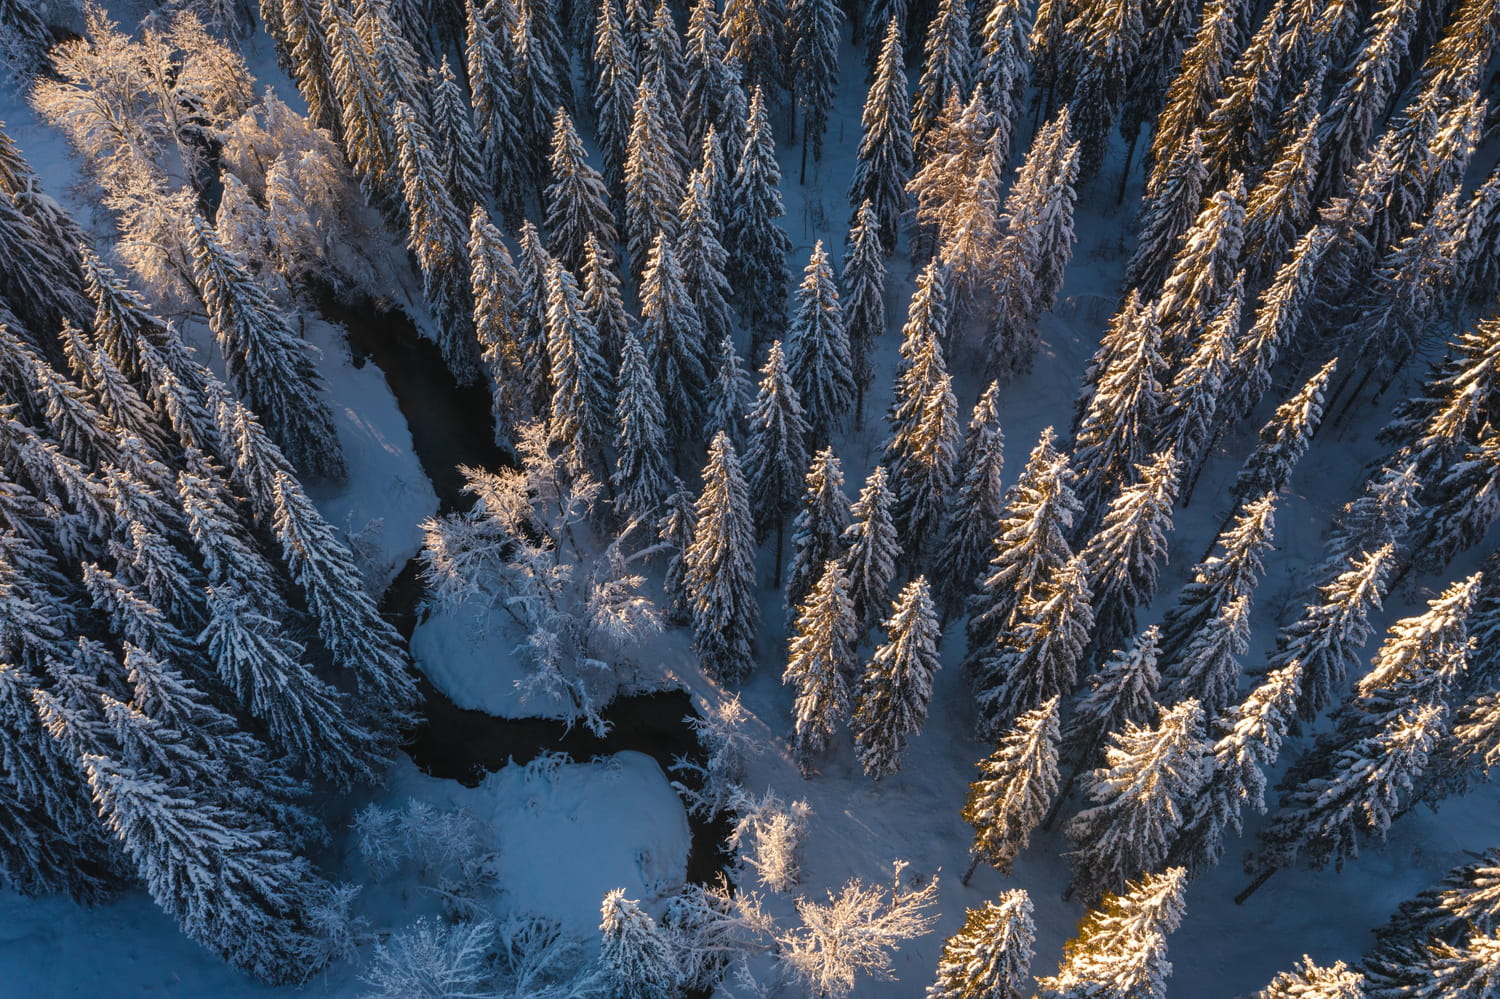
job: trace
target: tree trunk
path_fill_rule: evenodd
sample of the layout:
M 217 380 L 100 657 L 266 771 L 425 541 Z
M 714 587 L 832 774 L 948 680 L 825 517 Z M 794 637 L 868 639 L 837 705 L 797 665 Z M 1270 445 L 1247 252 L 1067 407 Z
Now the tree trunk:
M 1270 867 L 1257 876 L 1247 887 L 1234 897 L 1235 905 L 1242 905 L 1276 872 L 1277 868 Z
M 971 861 L 961 879 L 961 884 L 967 886 L 980 863 L 982 858 L 976 851 L 971 856 Z
M 1117 205 L 1122 204 L 1130 175 L 1133 157 L 1138 142 L 1140 131 L 1139 126 L 1134 132 L 1127 147 L 1127 152 L 1119 186 L 1117 193 Z
M 772 587 L 779 589 L 781 585 L 781 577 L 784 543 L 785 515 L 778 516 L 776 531 L 777 536 L 773 572 Z

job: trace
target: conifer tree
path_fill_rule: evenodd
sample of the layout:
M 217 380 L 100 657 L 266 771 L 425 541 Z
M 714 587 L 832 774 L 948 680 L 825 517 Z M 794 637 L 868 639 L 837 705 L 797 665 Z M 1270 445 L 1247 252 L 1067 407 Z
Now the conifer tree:
M 1242 278 L 1237 278 L 1202 331 L 1191 340 L 1191 351 L 1184 357 L 1164 395 L 1162 417 L 1158 424 L 1159 432 L 1158 447 L 1173 446 L 1188 473 L 1185 499 L 1189 499 L 1198 474 L 1218 435 L 1216 416 L 1230 373 L 1234 344 L 1240 324 L 1243 291 Z
M 720 17 L 716 0 L 694 0 L 690 7 L 687 27 L 685 57 L 686 84 L 683 97 L 682 114 L 689 142 L 696 147 L 702 144 L 707 134 L 723 121 L 731 87 L 730 69 L 726 63 L 727 49 L 721 36 Z
M 626 334 L 634 327 L 633 320 L 626 310 L 621 296 L 619 276 L 615 272 L 616 262 L 611 251 L 591 234 L 586 238 L 582 268 L 579 276 L 584 310 L 597 328 L 600 349 L 606 360 L 619 360 Z
M 565 109 L 559 108 L 555 119 L 550 164 L 553 181 L 547 190 L 547 210 L 546 223 L 549 230 L 548 249 L 552 255 L 571 271 L 579 271 L 584 263 L 590 236 L 600 244 L 609 245 L 617 242 L 613 216 L 608 204 L 608 194 L 600 174 L 588 164 L 583 146 Z
M 1190 579 L 1181 590 L 1176 604 L 1167 614 L 1163 622 L 1162 655 L 1164 667 L 1175 665 L 1190 639 L 1229 602 L 1252 593 L 1263 567 L 1262 556 L 1272 543 L 1275 494 L 1269 493 L 1246 502 L 1227 528 L 1220 533 L 1213 546 L 1221 553 L 1208 556 L 1190 570 Z
M 850 597 L 857 628 L 857 637 L 860 641 L 879 620 L 889 603 L 889 588 L 895 573 L 895 561 L 901 551 L 891 513 L 894 498 L 887 485 L 888 478 L 884 465 L 877 465 L 870 474 L 851 508 L 853 521 L 843 534 L 846 547 L 844 562 L 850 588 Z
M 991 382 L 975 405 L 957 463 L 961 476 L 950 496 L 943 529 L 944 544 L 937 561 L 938 590 L 945 619 L 959 607 L 979 578 L 988 558 L 994 527 L 1003 516 L 1004 498 L 1001 481 L 1004 464 L 1004 438 L 998 414 L 1000 393 L 999 382 Z
M 1019 103 L 1024 95 L 1030 73 L 1030 46 L 1029 35 L 1033 5 L 1027 0 L 998 0 L 989 4 L 978 32 L 979 41 L 974 82 L 983 86 L 997 130 L 1004 129 L 1003 159 L 1008 159 L 1014 125 L 1018 117 Z
M 1284 36 L 1287 26 L 1286 4 L 1273 6 L 1265 12 L 1246 45 L 1236 56 L 1231 72 L 1224 83 L 1224 91 L 1202 124 L 1204 146 L 1210 162 L 1211 186 L 1217 186 L 1234 170 L 1255 171 L 1273 137 L 1279 103 L 1276 98 L 1283 81 Z
M 560 51 L 557 47 L 556 26 L 550 21 L 546 7 L 533 0 L 515 0 L 514 17 L 508 26 L 510 44 L 508 50 L 513 76 L 513 87 L 518 146 L 522 152 L 519 160 L 526 187 L 540 194 L 545 170 L 545 155 L 553 129 L 553 118 L 558 108 L 570 104 L 571 81 L 568 77 L 559 75 Z
M 1316 287 L 1316 274 L 1332 235 L 1330 228 L 1315 226 L 1298 240 L 1287 262 L 1278 269 L 1270 285 L 1262 292 L 1252 324 L 1237 343 L 1231 365 L 1232 397 L 1225 400 L 1225 412 L 1242 417 L 1248 415 L 1271 385 L 1271 371 L 1281 354 L 1297 333 Z
M 664 401 L 670 400 L 683 418 L 673 422 L 674 442 L 680 447 L 696 441 L 696 431 L 702 418 L 708 381 L 702 320 L 688 292 L 673 244 L 665 233 L 658 233 L 648 258 L 641 288 L 641 340 L 655 367 L 659 393 Z
M 342 147 L 363 190 L 378 201 L 389 204 L 397 197 L 400 183 L 388 108 L 392 107 L 374 70 L 374 58 L 354 14 L 339 0 L 322 0 L 320 21 L 328 42 L 332 89 L 338 105 L 337 114 L 342 131 Z
M 1237 498 L 1284 489 L 1288 483 L 1292 470 L 1305 452 L 1322 419 L 1324 394 L 1337 362 L 1335 357 L 1329 361 L 1305 383 L 1300 390 L 1278 408 L 1261 431 L 1258 444 L 1246 461 L 1236 479 L 1235 494 Z
M 848 595 L 847 582 L 840 564 L 834 560 L 826 562 L 819 580 L 800 607 L 789 645 L 788 660 L 781 682 L 795 687 L 793 748 L 800 764 L 806 770 L 814 757 L 826 749 L 839 726 L 849 718 L 850 704 L 848 676 L 855 671 L 852 609 Z
M 1186 700 L 1171 708 L 1161 708 L 1156 726 L 1149 728 L 1129 724 L 1111 736 L 1104 765 L 1089 774 L 1087 791 L 1094 804 L 1071 819 L 1064 829 L 1076 848 L 1069 855 L 1075 870 L 1074 884 L 1085 901 L 1096 901 L 1107 895 L 1127 889 L 1127 879 L 1138 873 L 1158 870 L 1165 861 L 1174 835 L 1186 812 L 1198 798 L 1209 776 L 1208 745 L 1202 737 L 1203 711 L 1196 701 Z
M 1160 680 L 1158 668 L 1160 628 L 1152 625 L 1110 656 L 1086 681 L 1086 689 L 1077 700 L 1064 735 L 1065 747 L 1077 759 L 1079 771 L 1093 763 L 1099 750 L 1110 733 L 1123 730 L 1126 724 L 1145 725 L 1157 710 L 1156 695 Z
M 1225 604 L 1189 638 L 1180 656 L 1168 674 L 1168 701 L 1192 698 L 1198 701 L 1209 718 L 1218 717 L 1233 701 L 1237 694 L 1241 668 L 1239 660 L 1249 649 L 1249 595 L 1241 595 Z
M 601 0 L 595 23 L 596 38 L 593 57 L 594 74 L 593 93 L 597 140 L 601 151 L 604 181 L 611 192 L 618 194 L 622 189 L 638 86 L 638 80 L 633 55 L 622 31 L 617 0 Z
M 529 404 L 522 347 L 522 318 L 516 308 L 520 279 L 498 229 L 493 224 L 486 209 L 476 205 L 470 220 L 469 273 L 473 303 L 473 322 L 482 365 L 486 372 L 491 398 L 491 408 L 497 440 L 506 433 L 515 418 L 527 415 Z
M 1181 146 L 1170 150 L 1170 159 L 1162 166 L 1160 180 L 1153 190 L 1147 190 L 1138 217 L 1138 232 L 1136 246 L 1127 264 L 1124 284 L 1148 299 L 1158 293 L 1170 270 L 1182 236 L 1189 230 L 1201 209 L 1208 173 L 1200 134 L 1194 130 L 1186 136 Z
M 1095 176 L 1102 163 L 1109 135 L 1120 114 L 1145 30 L 1141 0 L 1114 2 L 1084 0 L 1071 7 L 1072 14 L 1066 26 L 1068 41 L 1064 54 L 1064 78 L 1068 84 L 1072 131 L 1079 143 L 1079 175 L 1085 179 Z
M 695 644 L 704 667 L 712 675 L 727 681 L 744 679 L 753 668 L 752 643 L 759 615 L 755 599 L 754 534 L 750 496 L 733 445 L 722 430 L 711 443 L 703 476 L 704 487 L 695 505 L 692 540 L 683 553 L 685 590 L 692 615 Z
M 852 403 L 854 390 L 850 360 L 850 348 L 832 268 L 820 240 L 815 246 L 796 297 L 796 309 L 787 336 L 787 361 L 793 383 L 807 419 L 809 432 L 815 441 L 829 439 Z
M 195 277 L 209 313 L 209 323 L 225 359 L 226 369 L 240 396 L 268 421 L 268 426 L 292 461 L 306 473 L 339 482 L 347 473 L 329 409 L 320 397 L 320 379 L 310 357 L 310 348 L 294 332 L 246 268 L 225 249 L 207 222 L 195 214 L 190 221 Z
M 495 35 L 487 18 L 473 0 L 465 0 L 465 60 L 469 93 L 483 166 L 483 190 L 494 190 L 498 200 L 508 213 L 519 212 L 520 190 L 516 187 L 518 127 L 514 111 L 516 103 L 512 73 L 504 54 L 504 42 Z
M 755 386 L 746 372 L 731 337 L 725 334 L 720 340 L 717 355 L 717 368 L 713 385 L 710 390 L 705 434 L 711 436 L 722 430 L 733 440 L 744 441 L 746 419 L 755 398 Z
M 968 911 L 960 929 L 946 941 L 939 962 L 935 982 L 927 988 L 924 999 L 1024 999 L 1030 987 L 1030 970 L 1035 934 L 1032 905 L 1024 889 L 1013 889 L 1001 893 L 998 900 Z
M 1065 106 L 1052 121 L 1038 130 L 1002 206 L 999 221 L 1004 233 L 995 251 L 993 270 L 997 293 L 995 315 L 991 325 L 988 367 L 1010 376 L 1028 371 L 1040 344 L 1034 324 L 1052 308 L 1062 287 L 1065 268 L 1071 257 L 1074 238 L 1073 215 L 1079 148 L 1071 139 L 1069 111 Z
M 1236 280 L 1243 235 L 1244 204 L 1244 184 L 1236 174 L 1224 188 L 1207 199 L 1192 226 L 1184 235 L 1156 304 L 1157 318 L 1162 327 L 1164 353 L 1173 369 L 1182 362 L 1212 317 L 1217 314 Z
M 1247 196 L 1244 230 L 1244 265 L 1249 279 L 1253 282 L 1274 271 L 1286 257 L 1310 219 L 1312 210 L 1312 192 L 1320 156 L 1318 140 L 1320 120 L 1315 114 L 1280 150 L 1278 157 L 1267 169 Z
M 658 539 L 669 552 L 664 571 L 663 588 L 670 601 L 667 611 L 668 618 L 676 624 L 691 624 L 692 617 L 687 588 L 687 552 L 692 543 L 696 516 L 696 499 L 688 489 L 682 487 L 680 481 L 674 480 L 674 490 L 668 494 L 663 503 L 663 512 L 656 524 Z
M 1021 606 L 1041 589 L 1044 581 L 1073 557 L 1066 538 L 1080 509 L 1071 489 L 1072 475 L 1066 456 L 1057 452 L 1053 430 L 1044 429 L 1018 481 L 1006 494 L 1006 511 L 996 530 L 988 572 L 970 603 L 966 666 L 970 667 L 995 644 L 997 637 L 1017 625 Z
M 676 992 L 680 973 L 671 941 L 651 917 L 636 901 L 626 898 L 624 889 L 617 888 L 606 894 L 601 907 L 601 925 L 600 967 L 612 995 L 621 999 L 670 999 Z
M 1481 542 L 1500 513 L 1500 436 L 1487 425 L 1478 442 L 1468 447 L 1434 486 L 1429 516 L 1424 522 L 1412 545 L 1417 566 L 1435 572 L 1460 552 Z
M 745 86 L 752 91 L 758 89 L 774 94 L 776 86 L 784 83 L 783 54 L 786 50 L 784 39 L 787 12 L 783 0 L 726 0 L 721 33 L 727 44 L 727 57 L 743 67 Z
M 867 203 L 874 215 L 883 252 L 888 255 L 894 251 L 900 219 L 907 207 L 906 185 L 915 164 L 910 106 L 904 65 L 901 26 L 894 17 L 886 27 L 875 76 L 862 113 L 862 137 L 849 196 L 850 205 L 860 209 Z
M 615 467 L 613 475 L 616 506 L 629 518 L 643 517 L 655 511 L 672 487 L 673 478 L 665 428 L 665 416 L 653 369 L 637 336 L 627 330 L 621 355 L 618 395 L 615 406 Z
M 407 245 L 415 257 L 423 279 L 423 293 L 433 307 L 439 324 L 438 338 L 445 362 L 461 385 L 477 380 L 478 367 L 471 321 L 466 253 L 466 226 L 444 180 L 427 128 L 411 106 L 398 102 L 392 113 L 401 187 L 408 219 Z
M 876 215 L 870 201 L 866 199 L 856 211 L 842 274 L 842 284 L 846 295 L 845 322 L 851 355 L 851 373 L 855 388 L 855 427 L 863 426 L 864 398 L 874 373 L 872 359 L 873 350 L 885 331 L 885 296 L 886 273 Z
M 637 54 L 642 78 L 650 81 L 667 110 L 676 112 L 668 126 L 686 152 L 686 137 L 680 120 L 685 74 L 681 39 L 676 28 L 671 7 L 658 0 L 646 31 L 635 39 L 638 44 Z
M 1172 528 L 1172 511 L 1177 493 L 1179 465 L 1170 447 L 1138 468 L 1137 482 L 1121 489 L 1106 511 L 1100 527 L 1081 552 L 1088 569 L 1096 611 L 1091 649 L 1100 652 L 1111 650 L 1136 631 L 1137 609 L 1149 606 L 1154 597 L 1159 573 L 1168 560 L 1166 535 Z
M 912 109 L 912 132 L 919 148 L 927 149 L 927 136 L 940 114 L 951 93 L 970 94 L 973 60 L 970 41 L 970 12 L 968 0 L 938 0 L 935 13 L 925 35 L 923 65 Z
M 1128 996 L 1134 999 L 1164 999 L 1172 966 L 1166 959 L 1166 937 L 1181 924 L 1188 873 L 1181 867 L 1172 867 L 1159 874 L 1146 872 L 1135 881 L 1127 883 L 1119 894 L 1110 894 L 1082 920 L 1077 936 L 1064 945 L 1064 958 L 1057 975 L 1038 980 L 1039 999 L 1080 999 L 1087 996 Z
M 1240 37 L 1240 4 L 1235 0 L 1212 0 L 1204 6 L 1200 25 L 1182 56 L 1180 67 L 1168 86 L 1152 138 L 1151 163 L 1146 186 L 1147 195 L 1155 195 L 1164 179 L 1164 172 L 1176 152 L 1187 146 L 1193 133 L 1204 126 L 1214 105 L 1222 95 Z
M 752 329 L 754 347 L 774 337 L 786 326 L 786 297 L 789 279 L 785 260 L 791 248 L 790 239 L 777 221 L 786 213 L 778 186 L 781 176 L 763 94 L 758 88 L 752 92 L 744 133 L 744 147 L 729 185 L 729 214 L 725 221 L 726 248 L 729 252 L 727 274 L 739 313 Z
M 1010 874 L 1014 859 L 1025 849 L 1032 831 L 1042 822 L 1059 789 L 1058 758 L 1058 697 L 1052 697 L 1034 709 L 1021 714 L 999 738 L 995 752 L 976 765 L 981 775 L 970 785 L 962 816 L 975 830 L 971 862 L 962 880 L 966 885 L 981 861 L 993 866 L 1002 874 Z
M 1075 436 L 1072 459 L 1078 475 L 1077 493 L 1084 512 L 1084 525 L 1098 522 L 1108 497 L 1129 488 L 1135 482 L 1135 468 L 1145 463 L 1164 402 L 1161 383 L 1165 366 L 1160 350 L 1160 332 L 1151 306 L 1143 306 L 1137 292 L 1132 288 L 1118 313 L 1111 319 L 1085 381 L 1086 405 Z
M 899 770 L 907 738 L 922 731 L 931 695 L 933 674 L 940 668 L 937 647 L 941 632 L 925 576 L 918 576 L 905 586 L 895 601 L 890 617 L 884 624 L 887 640 L 877 648 L 861 676 L 853 724 L 857 753 L 866 774 L 877 779 Z
M 604 444 L 610 439 L 612 379 L 600 351 L 597 329 L 585 310 L 573 275 L 554 259 L 547 275 L 548 308 L 547 317 L 547 347 L 553 390 L 551 401 L 549 429 L 552 439 L 562 443 L 568 451 L 570 466 L 577 471 L 602 464 Z
M 751 505 L 756 512 L 758 534 L 763 537 L 774 527 L 777 535 L 772 586 L 779 586 L 784 546 L 785 517 L 794 508 L 801 493 L 801 484 L 806 466 L 806 423 L 779 340 L 771 345 L 754 404 L 750 412 L 746 463 Z
M 468 102 L 458 84 L 445 55 L 437 71 L 428 70 L 428 84 L 430 89 L 432 136 L 441 171 L 452 203 L 456 206 L 472 205 L 487 198 L 491 184 L 481 160 L 482 148 Z
M 680 151 L 674 149 L 666 133 L 660 98 L 652 82 L 643 78 L 637 89 L 624 169 L 625 211 L 627 250 L 633 272 L 639 279 L 647 264 L 648 251 L 659 236 L 674 241 L 677 231 L 677 209 L 682 196 L 682 165 Z
M 721 241 L 721 228 L 715 204 L 714 183 L 708 172 L 714 165 L 710 163 L 690 173 L 679 213 L 679 236 L 676 244 L 682 266 L 684 282 L 702 320 L 705 336 L 710 343 L 718 343 L 731 334 L 733 324 L 727 298 L 729 287 L 725 275 L 729 257 Z M 710 154 L 718 147 L 711 132 L 705 144 L 706 152 Z
M 843 536 L 850 524 L 849 504 L 842 488 L 844 477 L 839 461 L 831 447 L 825 447 L 814 456 L 805 478 L 806 488 L 802 507 L 792 524 L 792 560 L 787 576 L 785 596 L 787 607 L 798 607 L 822 575 L 825 562 L 842 558 L 844 553 Z
M 1128 180 L 1129 167 L 1142 126 L 1155 121 L 1161 110 L 1168 87 L 1177 73 L 1184 46 L 1189 42 L 1198 22 L 1200 5 L 1189 0 L 1148 0 L 1143 5 L 1144 31 L 1134 65 L 1127 82 L 1119 129 L 1127 144 L 1127 159 L 1121 182 Z
M 838 4 L 832 0 L 791 0 L 787 5 L 787 26 L 792 35 L 789 56 L 791 84 L 797 107 L 801 111 L 804 142 L 804 166 L 801 177 L 806 180 L 805 153 L 810 146 L 814 160 L 821 161 L 823 137 L 834 98 L 838 74 L 839 33 L 843 15 Z
M 1019 607 L 1017 623 L 980 659 L 972 677 L 981 730 L 993 734 L 1012 719 L 1049 698 L 1071 692 L 1076 684 L 1078 667 L 1089 638 L 1093 620 L 1086 568 L 1081 557 L 1077 555 L 1051 573 L 1042 586 Z

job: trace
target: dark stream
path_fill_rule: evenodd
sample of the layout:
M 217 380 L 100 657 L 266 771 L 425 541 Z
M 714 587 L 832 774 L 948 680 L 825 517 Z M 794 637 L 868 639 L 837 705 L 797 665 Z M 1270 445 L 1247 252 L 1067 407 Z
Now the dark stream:
M 612 725 L 606 738 L 597 737 L 582 726 L 544 718 L 506 719 L 459 707 L 421 675 L 422 721 L 404 748 L 425 773 L 473 786 L 511 761 L 522 765 L 544 752 L 564 752 L 577 761 L 627 750 L 649 754 L 667 773 L 678 758 L 701 762 L 704 754 L 687 720 L 697 715 L 688 693 L 676 690 L 616 699 L 602 717 Z M 347 306 L 326 296 L 318 305 L 324 316 L 345 326 L 356 366 L 371 360 L 383 373 L 409 426 L 416 455 L 435 488 L 443 513 L 470 506 L 457 465 L 493 467 L 513 464 L 515 458 L 492 439 L 489 391 L 484 386 L 458 386 L 443 361 L 437 345 L 422 337 L 402 311 L 381 311 L 370 301 Z M 420 619 L 425 592 L 416 557 L 407 564 L 383 595 L 381 610 L 408 640 Z M 727 819 L 706 822 L 689 816 L 691 842 L 686 877 L 697 884 L 716 880 L 726 860 L 719 849 L 730 828 Z

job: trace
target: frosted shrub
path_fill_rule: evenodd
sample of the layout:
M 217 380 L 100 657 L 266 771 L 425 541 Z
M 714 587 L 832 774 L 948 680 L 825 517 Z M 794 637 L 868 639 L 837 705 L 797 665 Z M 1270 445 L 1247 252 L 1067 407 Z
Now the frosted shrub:
M 480 915 L 479 897 L 495 888 L 497 855 L 483 840 L 484 827 L 473 815 L 458 809 L 440 810 L 413 797 L 403 812 L 371 804 L 358 811 L 353 825 L 361 855 L 376 880 L 386 880 L 409 862 L 416 862 L 416 876 L 441 898 L 447 918 L 468 921 Z
M 812 809 L 805 800 L 786 805 L 773 792 L 768 792 L 758 800 L 743 795 L 734 805 L 740 816 L 727 842 L 730 848 L 739 852 L 742 867 L 754 871 L 761 885 L 772 892 L 786 892 L 799 881 L 800 870 L 799 845 Z
M 737 693 L 707 706 L 702 716 L 690 716 L 687 720 L 706 754 L 702 765 L 681 757 L 674 760 L 672 770 L 697 778 L 698 787 L 694 789 L 679 781 L 674 781 L 673 786 L 683 798 L 690 813 L 708 820 L 731 809 L 736 798 L 743 795 L 742 782 L 746 758 L 759 751 L 759 746 L 745 727 L 751 716 L 740 700 Z
M 495 928 L 495 961 L 494 996 L 498 999 L 586 999 L 605 996 L 606 992 L 600 971 L 588 960 L 580 941 L 564 934 L 558 922 L 543 916 L 523 913 L 506 917 Z
M 747 973 L 746 962 L 750 956 L 770 950 L 775 932 L 774 920 L 761 908 L 761 895 L 745 890 L 734 890 L 722 876 L 713 885 L 688 884 L 669 901 L 663 922 L 673 941 L 683 986 L 710 992 L 731 968 Z
M 486 987 L 492 973 L 488 956 L 495 933 L 494 927 L 486 922 L 448 926 L 423 918 L 391 937 L 389 941 L 377 945 L 372 966 L 364 979 L 372 988 L 365 999 L 478 999 L 494 995 Z

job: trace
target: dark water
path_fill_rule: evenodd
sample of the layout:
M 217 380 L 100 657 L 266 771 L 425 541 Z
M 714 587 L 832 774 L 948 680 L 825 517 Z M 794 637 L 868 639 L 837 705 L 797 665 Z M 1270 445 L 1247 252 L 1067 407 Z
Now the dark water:
M 476 786 L 484 776 L 512 762 L 523 764 L 544 752 L 563 752 L 577 761 L 628 750 L 652 756 L 667 774 L 678 758 L 701 762 L 704 753 L 688 723 L 696 714 L 690 696 L 681 690 L 618 698 L 602 716 L 611 726 L 608 735 L 600 739 L 582 726 L 569 727 L 553 718 L 505 719 L 459 707 L 423 677 L 419 677 L 423 719 L 404 748 L 424 773 Z M 457 465 L 495 467 L 512 465 L 515 458 L 492 440 L 489 390 L 483 386 L 460 387 L 452 378 L 436 345 L 422 337 L 402 312 L 380 312 L 372 303 L 342 304 L 329 298 L 319 303 L 324 316 L 345 325 L 356 365 L 371 360 L 383 373 L 410 428 L 417 457 L 434 486 L 444 513 L 470 506 Z M 384 594 L 381 610 L 408 640 L 420 619 L 425 589 L 416 557 L 406 565 Z M 691 848 L 687 866 L 688 879 L 702 884 L 716 879 L 725 862 L 719 848 L 729 831 L 727 819 L 707 822 L 690 818 Z

